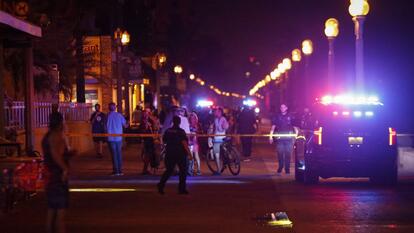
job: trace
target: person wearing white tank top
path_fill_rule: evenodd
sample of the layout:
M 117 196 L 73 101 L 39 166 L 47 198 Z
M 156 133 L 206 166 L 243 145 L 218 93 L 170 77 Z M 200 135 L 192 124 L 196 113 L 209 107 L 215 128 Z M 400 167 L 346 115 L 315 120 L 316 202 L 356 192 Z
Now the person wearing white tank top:
M 217 167 L 217 171 L 213 173 L 215 174 L 213 175 L 220 175 L 221 168 L 220 163 L 220 147 L 225 137 L 226 131 L 229 127 L 229 125 L 226 119 L 223 115 L 224 115 L 222 107 L 218 107 L 215 111 L 215 116 L 214 123 L 211 128 L 213 133 L 216 135 L 224 135 L 222 136 L 214 136 L 213 140 L 209 142 L 210 146 L 213 146 L 213 152 L 214 154 Z

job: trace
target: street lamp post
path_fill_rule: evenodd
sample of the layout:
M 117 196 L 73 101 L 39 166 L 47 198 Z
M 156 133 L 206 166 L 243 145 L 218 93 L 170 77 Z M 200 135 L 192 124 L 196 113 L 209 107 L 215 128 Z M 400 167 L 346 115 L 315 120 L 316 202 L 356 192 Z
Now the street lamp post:
M 180 91 L 178 90 L 179 85 L 181 85 L 181 81 L 180 78 L 181 80 L 181 75 L 183 71 L 183 70 L 182 66 L 178 65 L 177 64 L 174 68 L 174 72 L 176 75 L 176 80 L 175 84 L 177 96 Z
M 350 0 L 349 12 L 355 25 L 355 38 L 356 36 L 355 45 L 355 56 L 356 54 L 355 63 L 356 78 L 355 81 L 357 90 L 362 91 L 364 90 L 364 72 L 363 49 L 363 27 L 365 18 L 369 11 L 369 5 L 367 0 Z
M 161 109 L 161 84 L 160 86 L 161 78 L 161 70 L 160 70 L 164 65 L 166 63 L 167 59 L 166 55 L 162 53 L 161 54 L 157 53 L 156 56 L 157 69 L 156 70 L 156 94 L 157 106 L 156 106 L 159 113 L 160 113 Z
M 296 67 L 293 70 L 293 74 L 290 81 L 292 94 L 290 95 L 293 96 L 293 100 L 294 106 L 297 106 L 299 90 L 298 92 L 298 88 L 299 84 L 298 79 L 298 69 L 300 68 L 299 65 L 298 65 L 302 58 L 301 50 L 299 49 L 295 49 L 292 51 L 292 55 L 291 58 L 294 63 L 297 63 Z
M 124 80 L 122 75 L 121 64 L 122 47 L 123 45 L 127 45 L 130 41 L 130 37 L 128 33 L 126 31 L 122 32 L 120 28 L 119 29 L 118 27 L 114 33 L 114 37 L 116 49 L 116 68 L 117 88 L 117 111 L 122 114 L 122 94 L 123 92 L 122 87 L 124 83 Z M 130 106 L 126 106 L 127 109 Z
M 289 76 L 289 72 L 287 72 L 291 69 L 292 65 L 290 58 L 284 58 L 282 62 L 282 64 L 284 68 L 285 71 L 284 76 L 284 81 L 282 83 L 283 94 L 284 98 L 284 102 L 287 101 L 287 93 L 289 94 L 288 90 Z
M 328 83 L 328 89 L 331 88 L 334 80 L 334 51 L 334 41 L 337 36 L 338 36 L 339 32 L 339 25 L 338 21 L 334 18 L 329 18 L 325 23 L 325 28 L 324 32 L 327 37 L 329 46 L 328 55 L 328 80 L 327 85 Z
M 302 51 L 305 56 L 304 55 L 305 63 L 305 72 L 304 76 L 305 82 L 305 102 L 307 106 L 309 103 L 309 86 L 310 82 L 309 77 L 309 57 L 313 52 L 313 44 L 311 40 L 307 39 L 302 42 Z
M 286 70 L 285 66 L 282 61 L 281 63 L 279 63 L 277 68 L 280 72 L 281 76 L 279 83 L 279 90 L 280 98 L 279 96 L 280 104 L 285 102 L 285 95 L 283 85 L 284 80 L 283 76 L 285 75 Z

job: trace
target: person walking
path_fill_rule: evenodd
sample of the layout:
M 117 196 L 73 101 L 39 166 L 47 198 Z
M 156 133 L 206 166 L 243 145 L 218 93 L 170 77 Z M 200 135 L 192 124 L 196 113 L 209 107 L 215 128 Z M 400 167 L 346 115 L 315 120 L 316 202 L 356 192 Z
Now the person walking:
M 74 151 L 70 151 L 67 145 L 67 141 L 64 132 L 63 116 L 55 113 L 50 119 L 48 131 L 42 140 L 42 147 L 44 156 L 45 172 L 44 170 L 45 184 L 45 191 L 47 200 L 48 212 L 47 210 L 46 232 L 50 233 L 55 232 L 61 233 L 65 232 L 65 221 L 64 219 L 66 210 L 69 205 L 69 188 L 68 181 L 69 157 L 77 152 Z
M 201 134 L 202 132 L 201 126 L 199 122 L 197 114 L 193 112 L 189 115 L 190 131 L 191 133 L 189 137 L 189 141 L 190 149 L 193 155 L 194 159 L 194 160 L 190 161 L 190 163 L 188 167 L 188 174 L 192 175 L 195 170 L 194 164 L 197 168 L 196 175 L 201 175 L 201 166 L 199 154 L 199 147 L 198 138 L 195 134 Z
M 142 113 L 143 113 L 142 109 L 140 105 L 136 105 L 136 107 L 135 109 L 132 113 L 132 125 L 135 126 L 139 126 L 140 122 L 142 118 Z
M 154 138 L 151 136 L 147 136 L 143 137 L 143 144 L 142 153 L 144 165 L 143 168 L 142 175 L 149 175 L 151 174 L 149 170 L 148 169 L 149 165 L 154 168 L 158 166 L 155 156 L 155 149 Z M 143 112 L 140 127 L 140 133 L 145 134 L 154 134 L 155 130 L 155 126 L 153 121 L 150 115 L 151 115 L 150 109 L 147 109 Z
M 102 134 L 106 132 L 106 114 L 102 112 L 101 111 L 101 105 L 99 104 L 95 104 L 95 112 L 91 114 L 90 120 L 92 127 L 92 133 L 95 134 Z M 95 146 L 96 154 L 98 158 L 102 158 L 104 156 L 102 155 L 103 149 L 103 144 L 106 140 L 106 137 L 93 137 L 93 141 Z
M 255 133 L 257 129 L 257 125 L 255 113 L 251 107 L 245 106 L 242 110 L 239 115 L 238 122 L 238 133 L 241 134 L 253 134 Z M 243 154 L 246 158 L 245 162 L 246 160 L 247 162 L 250 158 L 252 150 L 252 137 L 241 137 L 242 151 Z
M 112 157 L 113 171 L 112 175 L 119 176 L 123 175 L 122 170 L 122 136 L 107 136 L 108 143 Z M 107 118 L 107 130 L 108 134 L 123 134 L 123 127 L 127 127 L 128 125 L 124 117 L 121 113 L 116 112 L 116 104 L 112 102 L 109 105 L 109 111 Z
M 182 119 L 178 116 L 173 116 L 173 126 L 165 131 L 163 137 L 163 141 L 166 145 L 166 155 L 165 160 L 166 170 L 161 177 L 160 181 L 157 185 L 158 191 L 160 194 L 164 194 L 164 188 L 167 181 L 170 177 L 174 171 L 175 166 L 178 165 L 179 169 L 179 179 L 178 194 L 189 194 L 186 188 L 187 166 L 187 160 L 193 160 L 192 155 L 188 145 L 188 139 L 186 134 L 184 130 L 179 127 Z
M 224 142 L 226 131 L 229 127 L 229 126 L 228 122 L 224 116 L 224 113 L 223 108 L 219 107 L 215 109 L 214 116 L 215 116 L 213 124 L 210 126 L 209 133 L 213 133 L 215 135 L 212 140 L 210 137 L 208 142 L 209 146 L 209 147 L 213 147 L 213 153 L 215 158 L 217 169 L 218 170 L 212 174 L 215 175 L 220 175 L 221 173 L 220 152 L 220 148 L 222 143 Z
M 272 144 L 276 140 L 276 148 L 278 156 L 279 167 L 278 168 L 277 173 L 280 174 L 284 167 L 286 175 L 290 173 L 290 166 L 291 156 L 293 149 L 294 142 L 295 138 L 293 137 L 277 137 L 275 140 L 274 137 L 270 136 L 269 141 Z M 272 120 L 272 125 L 270 133 L 271 136 L 275 131 L 279 134 L 294 134 L 297 130 L 293 125 L 293 118 L 288 112 L 288 108 L 286 104 L 280 104 L 280 113 L 275 116 Z

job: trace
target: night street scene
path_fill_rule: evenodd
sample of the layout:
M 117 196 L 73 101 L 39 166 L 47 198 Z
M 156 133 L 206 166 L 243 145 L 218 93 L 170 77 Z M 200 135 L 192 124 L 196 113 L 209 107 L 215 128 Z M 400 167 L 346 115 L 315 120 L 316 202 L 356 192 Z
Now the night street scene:
M 0 233 L 91 233 L 228 233 L 284 232 L 307 233 L 363 233 L 414 232 L 414 63 L 411 57 L 414 52 L 414 5 L 408 1 L 374 0 L 0 0 L 0 102 L 4 103 L 0 111 Z

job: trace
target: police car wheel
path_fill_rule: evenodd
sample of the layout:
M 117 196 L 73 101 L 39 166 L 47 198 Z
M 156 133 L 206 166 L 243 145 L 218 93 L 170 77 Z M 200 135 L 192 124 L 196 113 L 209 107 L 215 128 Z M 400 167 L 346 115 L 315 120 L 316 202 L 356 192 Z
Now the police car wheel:
M 298 169 L 297 165 L 295 168 L 295 181 L 300 182 L 304 182 L 304 174 L 303 170 Z
M 308 156 L 305 156 L 305 161 L 304 159 L 305 164 L 305 168 L 303 172 L 303 182 L 306 184 L 315 184 L 319 182 L 319 176 L 316 172 L 312 165 Z
M 317 184 L 319 181 L 319 176 L 312 171 L 308 169 L 307 171 L 305 168 L 304 175 L 304 183 L 307 184 Z

